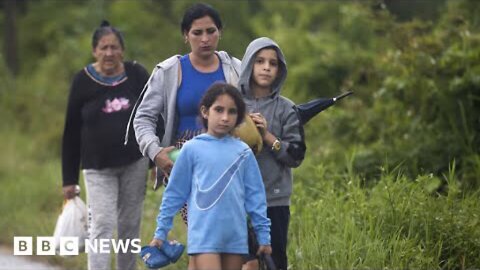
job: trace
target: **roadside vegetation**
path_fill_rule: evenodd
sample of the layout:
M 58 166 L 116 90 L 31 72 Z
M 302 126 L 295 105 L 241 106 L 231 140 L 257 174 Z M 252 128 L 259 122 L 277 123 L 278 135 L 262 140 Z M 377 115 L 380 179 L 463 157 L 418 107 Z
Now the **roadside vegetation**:
M 208 1 L 220 10 L 226 25 L 220 47 L 240 59 L 247 44 L 255 37 L 268 36 L 276 40 L 285 52 L 289 69 L 284 95 L 298 104 L 318 97 L 332 97 L 346 90 L 354 90 L 354 94 L 325 111 L 306 124 L 307 156 L 302 166 L 294 170 L 295 181 L 291 212 L 289 256 L 292 269 L 480 269 L 480 39 L 480 3 L 473 0 L 438 1 L 419 1 L 408 6 L 388 1 L 343 1 L 339 4 L 331 1 Z M 178 26 L 183 11 L 192 1 L 40 1 L 25 1 L 18 15 L 19 51 L 20 65 L 18 75 L 13 76 L 5 63 L 5 55 L 0 53 L 0 139 L 2 143 L 0 159 L 0 245 L 13 246 L 13 236 L 51 236 L 62 204 L 60 150 L 65 108 L 70 81 L 74 73 L 91 61 L 90 35 L 103 17 L 125 32 L 127 59 L 135 59 L 151 70 L 157 62 L 173 54 L 186 52 Z M 149 181 L 142 228 L 142 245 L 150 242 L 163 189 L 153 192 Z M 86 258 L 85 254 L 71 258 L 50 256 L 46 259 L 67 269 L 86 269 Z M 185 227 L 178 218 L 172 236 L 185 243 Z M 165 269 L 186 269 L 187 256 L 183 256 L 180 262 Z M 139 269 L 144 267 L 139 259 Z M 423 9 L 427 2 L 428 12 Z

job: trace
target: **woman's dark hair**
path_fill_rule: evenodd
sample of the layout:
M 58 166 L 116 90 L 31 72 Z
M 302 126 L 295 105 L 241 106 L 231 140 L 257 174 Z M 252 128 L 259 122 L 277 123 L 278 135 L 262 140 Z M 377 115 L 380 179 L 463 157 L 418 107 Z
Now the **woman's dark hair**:
M 211 17 L 219 31 L 223 28 L 221 19 L 219 14 L 217 10 L 216 10 L 211 6 L 207 4 L 201 3 L 197 3 L 192 6 L 185 11 L 181 24 L 181 30 L 182 34 L 190 31 L 193 21 L 207 16 Z
M 123 50 L 124 49 L 125 49 L 124 43 L 123 36 L 121 32 L 115 28 L 111 26 L 109 22 L 103 19 L 100 25 L 94 32 L 92 39 L 92 47 L 94 50 L 97 46 L 100 39 L 104 36 L 113 33 L 117 38 Z
M 222 83 L 218 82 L 213 84 L 206 92 L 202 98 L 200 102 L 200 111 L 203 106 L 208 110 L 213 104 L 220 95 L 226 94 L 230 96 L 234 101 L 237 108 L 237 120 L 235 126 L 237 126 L 244 121 L 245 114 L 246 110 L 246 106 L 240 93 L 238 89 L 234 86 L 226 83 Z M 208 123 L 207 119 L 202 118 L 203 127 L 208 128 Z M 200 113 L 201 116 L 201 110 Z

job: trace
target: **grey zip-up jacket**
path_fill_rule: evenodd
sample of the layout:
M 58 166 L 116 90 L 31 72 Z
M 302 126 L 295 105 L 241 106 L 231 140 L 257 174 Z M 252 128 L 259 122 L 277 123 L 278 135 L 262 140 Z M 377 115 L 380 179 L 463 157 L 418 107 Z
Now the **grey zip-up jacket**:
M 138 108 L 132 112 L 131 120 L 134 115 L 133 124 L 135 134 L 141 153 L 154 161 L 156 155 L 165 147 L 173 145 L 178 119 L 176 104 L 177 91 L 179 86 L 180 55 L 175 55 L 158 64 L 153 71 L 152 74 L 144 88 L 143 93 L 137 103 Z M 237 85 L 240 67 L 240 62 L 238 59 L 231 57 L 224 51 L 215 52 L 219 56 L 227 83 Z M 163 119 L 165 124 L 164 130 L 164 135 L 161 141 L 156 133 L 158 118 L 160 115 Z M 129 123 L 126 136 L 128 137 L 130 122 Z
M 277 206 L 285 206 L 290 205 L 290 197 L 292 192 L 293 180 L 291 168 L 299 166 L 304 158 L 306 147 L 304 141 L 304 137 L 303 128 L 299 121 L 298 115 L 293 102 L 286 98 L 280 95 L 281 89 L 286 78 L 287 74 L 287 68 L 284 56 L 280 48 L 273 40 L 263 37 L 252 41 L 248 47 L 242 60 L 241 71 L 239 82 L 239 86 L 247 106 L 248 112 L 259 112 L 266 118 L 269 132 L 276 136 L 281 142 L 281 149 L 277 152 L 268 147 L 264 147 L 257 157 L 262 176 L 266 190 L 267 200 L 268 207 Z M 255 57 L 258 51 L 267 47 L 276 49 L 279 62 L 279 70 L 276 80 L 273 82 L 271 95 L 263 98 L 255 98 L 250 87 L 250 83 Z

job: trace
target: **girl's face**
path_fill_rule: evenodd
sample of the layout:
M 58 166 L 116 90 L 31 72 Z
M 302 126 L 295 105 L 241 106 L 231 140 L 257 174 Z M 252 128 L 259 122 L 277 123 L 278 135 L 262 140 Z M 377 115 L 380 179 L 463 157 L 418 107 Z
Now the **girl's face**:
M 279 67 L 278 59 L 276 50 L 272 49 L 261 49 L 256 55 L 254 60 L 253 71 L 252 78 L 253 76 L 253 84 L 261 88 L 271 88 L 272 85 L 277 76 Z
M 223 94 L 218 96 L 214 103 L 208 109 L 204 106 L 202 106 L 201 110 L 203 118 L 207 120 L 208 124 L 208 128 L 207 133 L 211 135 L 219 138 L 224 136 L 230 133 L 234 128 L 236 124 L 238 115 L 237 107 L 233 99 L 229 94 Z
M 190 43 L 192 53 L 198 56 L 203 58 L 212 56 L 217 48 L 218 43 L 220 35 L 220 32 L 215 24 L 213 20 L 210 16 L 206 16 L 201 18 L 194 20 L 189 31 L 184 33 L 185 39 Z
M 106 76 L 113 75 L 121 70 L 121 66 L 123 59 L 123 50 L 120 43 L 118 39 L 114 33 L 110 33 L 100 38 L 100 39 L 97 45 L 93 50 L 93 55 L 96 60 L 101 73 Z

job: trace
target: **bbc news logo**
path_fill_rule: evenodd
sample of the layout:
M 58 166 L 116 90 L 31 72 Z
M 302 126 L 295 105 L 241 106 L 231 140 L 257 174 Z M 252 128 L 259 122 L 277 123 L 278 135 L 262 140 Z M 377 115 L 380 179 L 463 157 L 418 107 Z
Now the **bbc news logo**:
M 36 242 L 35 255 L 56 255 L 67 256 L 78 255 L 81 250 L 85 249 L 85 253 L 112 253 L 125 253 L 129 252 L 134 253 L 140 253 L 141 250 L 140 239 L 127 239 L 123 240 L 109 239 L 96 239 L 92 240 L 86 239 L 82 242 L 80 242 L 78 237 L 60 237 L 59 241 L 56 241 L 55 237 L 36 237 Z M 33 255 L 34 248 L 33 237 L 26 236 L 24 237 L 14 237 L 14 255 Z

